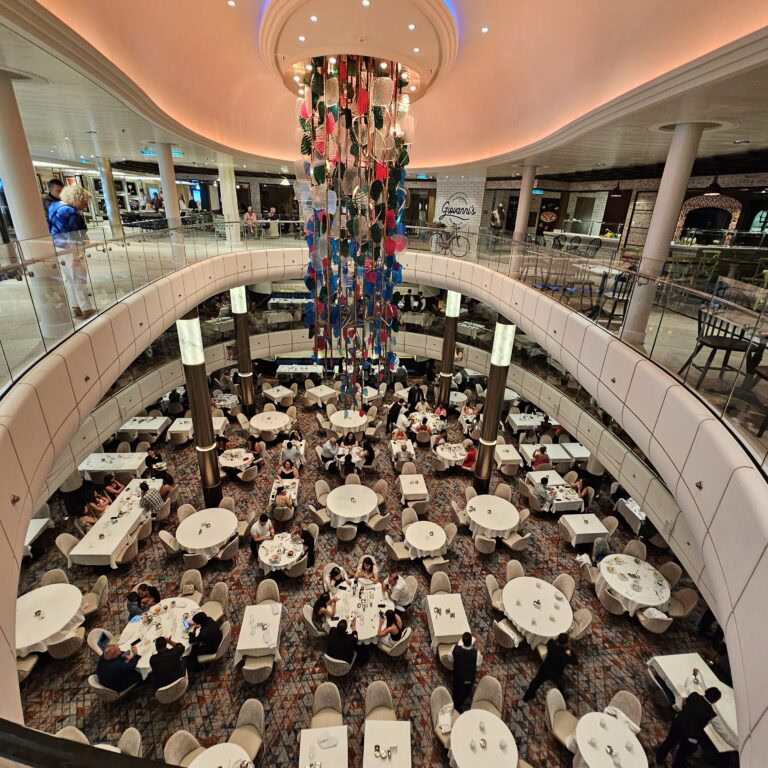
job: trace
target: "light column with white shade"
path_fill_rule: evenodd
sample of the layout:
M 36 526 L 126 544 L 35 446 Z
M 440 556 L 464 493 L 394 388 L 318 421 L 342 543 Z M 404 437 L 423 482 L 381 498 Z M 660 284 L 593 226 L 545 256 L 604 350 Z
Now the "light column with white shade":
M 626 311 L 621 338 L 628 343 L 639 346 L 643 344 L 657 286 L 653 278 L 660 275 L 669 255 L 670 248 L 702 134 L 707 125 L 702 123 L 682 123 L 675 125 L 657 196 L 648 230 L 638 271 L 642 276 L 636 280 Z
M 194 432 L 195 446 L 201 478 L 203 494 L 206 507 L 218 507 L 222 497 L 221 483 L 212 418 L 202 337 L 198 312 L 196 307 L 176 322 L 179 343 Z
M 513 234 L 514 242 L 511 261 L 511 269 L 510 276 L 519 279 L 521 272 L 524 250 L 523 246 L 527 234 L 532 192 L 534 187 L 536 170 L 536 165 L 525 165 L 523 169 Z
M 225 222 L 226 239 L 230 245 L 240 243 L 241 239 L 241 230 L 233 159 L 231 155 L 219 152 L 217 156 L 222 210 Z
M 109 158 L 103 157 L 96 160 L 102 186 L 102 190 L 113 239 L 119 239 L 123 237 L 123 230 L 118 200 L 115 189 L 111 163 Z
M 504 400 L 507 375 L 512 353 L 516 327 L 499 314 L 495 328 L 483 415 L 481 434 L 474 473 L 473 487 L 480 494 L 487 493 L 489 489 L 498 431 L 498 426 Z
M 255 400 L 253 382 L 253 368 L 251 360 L 249 324 L 248 319 L 246 290 L 244 285 L 230 290 L 231 311 L 235 321 L 236 345 L 241 405 L 245 414 L 249 419 L 255 414 Z
M 460 313 L 461 297 L 460 293 L 448 290 L 445 309 L 445 321 L 440 375 L 437 400 L 447 407 L 449 402 L 452 381 L 458 318 Z

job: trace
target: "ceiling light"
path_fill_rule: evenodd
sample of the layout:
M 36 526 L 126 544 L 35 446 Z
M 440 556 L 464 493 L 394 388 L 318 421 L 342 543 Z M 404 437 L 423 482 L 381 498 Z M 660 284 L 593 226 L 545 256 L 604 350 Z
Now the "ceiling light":
M 299 34 L 298 39 L 300 42 L 305 42 L 306 38 L 304 35 L 300 35 Z
M 314 67 L 310 64 L 306 64 L 305 67 L 306 71 L 311 72 L 313 68 Z
M 416 91 L 416 87 L 415 85 L 411 85 L 410 87 L 410 91 L 412 92 Z
M 415 29 L 415 24 L 412 23 L 408 25 L 408 29 L 411 31 L 414 31 Z
M 330 57 L 329 60 L 329 64 L 334 65 L 335 65 L 337 61 L 336 57 Z
M 420 48 L 418 47 L 414 47 L 413 50 L 414 53 L 418 53 L 420 52 Z
M 704 191 L 703 194 L 705 196 L 717 196 L 721 195 L 721 188 L 717 180 L 717 176 L 715 176 L 712 181 Z
M 484 34 L 488 33 L 489 29 L 489 28 L 485 26 L 481 28 L 481 32 Z
M 620 187 L 620 183 L 618 181 L 614 189 L 609 192 L 609 197 L 614 198 L 618 198 L 622 197 L 622 191 Z
M 281 186 L 290 186 L 290 181 L 286 178 L 284 176 L 280 183 Z
M 242 168 L 246 168 L 246 164 L 244 164 L 243 163 Z
M 302 86 L 302 88 L 299 88 L 298 93 L 303 96 L 305 92 L 305 90 Z
M 318 17 L 316 15 L 312 15 L 311 17 L 310 15 L 310 21 L 314 23 L 315 23 L 318 21 Z
M 606 163 L 604 162 L 599 162 L 595 164 L 597 168 L 598 167 L 601 167 L 606 166 Z
M 227 5 L 231 7 L 235 7 L 236 3 L 235 0 L 227 0 Z
M 736 139 L 732 141 L 732 144 L 738 145 L 745 144 L 749 144 L 751 140 L 745 139 Z
M 301 79 L 298 75 L 294 75 L 293 78 L 294 81 L 298 83 L 302 80 Z
M 382 70 L 386 70 L 388 67 L 388 63 L 383 61 L 379 65 Z
M 64 140 L 70 140 L 70 137 L 66 136 L 65 135 Z
M 362 0 L 362 4 L 365 8 L 366 7 L 370 6 L 370 0 Z

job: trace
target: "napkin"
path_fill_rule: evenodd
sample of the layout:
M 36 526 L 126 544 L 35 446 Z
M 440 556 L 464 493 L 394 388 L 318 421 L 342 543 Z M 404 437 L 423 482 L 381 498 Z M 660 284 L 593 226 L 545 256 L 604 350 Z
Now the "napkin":
M 318 745 L 323 749 L 327 749 L 335 747 L 338 743 L 338 738 L 327 733 L 323 733 L 318 737 L 317 741 Z
M 281 605 L 277 603 L 273 603 L 271 607 L 272 613 L 273 615 L 277 615 L 280 613 L 281 609 Z
M 438 715 L 438 726 L 440 729 L 441 733 L 450 733 L 452 729 L 453 717 L 452 719 L 453 707 L 453 703 L 449 703 L 440 708 Z
M 584 553 L 579 555 L 575 557 L 576 562 L 582 565 L 591 565 L 591 561 L 588 554 Z
M 608 706 L 602 711 L 606 714 L 614 717 L 621 722 L 623 722 L 630 731 L 634 734 L 640 733 L 640 728 L 630 719 L 626 716 L 624 712 L 612 706 Z
M 663 612 L 656 608 L 650 607 L 643 610 L 643 615 L 647 618 L 651 619 L 655 618 L 660 619 L 665 619 L 669 617 Z
M 273 644 L 273 640 L 272 640 L 270 631 L 268 629 L 263 631 L 263 641 L 266 647 L 271 647 Z

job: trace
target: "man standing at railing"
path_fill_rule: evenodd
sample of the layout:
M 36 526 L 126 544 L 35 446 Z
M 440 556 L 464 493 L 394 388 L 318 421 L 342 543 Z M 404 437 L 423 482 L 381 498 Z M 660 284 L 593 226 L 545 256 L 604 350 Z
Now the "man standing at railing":
M 499 236 L 506 220 L 505 210 L 502 203 L 499 203 L 496 209 L 492 212 L 490 224 L 492 232 L 495 236 Z

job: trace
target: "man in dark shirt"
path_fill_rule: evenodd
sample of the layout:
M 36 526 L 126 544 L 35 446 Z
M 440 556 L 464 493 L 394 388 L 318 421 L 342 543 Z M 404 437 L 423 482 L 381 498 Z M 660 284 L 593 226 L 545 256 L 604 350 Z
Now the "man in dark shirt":
M 565 633 L 560 635 L 555 639 L 551 639 L 547 644 L 547 654 L 536 675 L 532 680 L 526 692 L 523 697 L 523 701 L 530 701 L 535 695 L 539 687 L 547 680 L 552 681 L 563 693 L 563 675 L 566 665 L 577 663 L 577 659 L 570 646 L 570 637 Z
M 43 198 L 44 208 L 47 216 L 48 209 L 51 204 L 60 200 L 60 194 L 64 186 L 63 182 L 59 179 L 55 178 L 48 181 L 48 194 Z
M 182 659 L 185 647 L 169 638 L 160 637 L 155 640 L 156 653 L 150 657 L 150 665 L 152 672 L 152 682 L 155 690 L 167 686 L 184 677 L 186 673 L 185 663 Z
M 327 655 L 332 658 L 352 663 L 355 654 L 358 634 L 354 631 L 355 623 L 353 619 L 352 633 L 347 633 L 347 621 L 342 619 L 338 623 L 335 627 L 331 628 L 328 634 L 326 651 Z
M 105 687 L 117 692 L 121 692 L 142 681 L 141 675 L 135 669 L 140 657 L 134 652 L 133 648 L 128 652 L 124 652 L 116 645 L 108 645 L 98 661 L 96 673 L 99 681 Z
M 462 637 L 461 642 L 456 644 L 452 650 L 453 664 L 453 696 L 454 708 L 459 712 L 463 711 L 463 706 L 471 690 L 476 678 L 478 654 L 477 650 L 473 645 L 471 633 L 465 632 Z
M 721 691 L 714 687 L 706 688 L 703 696 L 699 693 L 694 691 L 687 696 L 681 710 L 673 720 L 668 734 L 665 740 L 656 747 L 656 760 L 658 764 L 664 764 L 669 753 L 677 745 L 678 750 L 673 763 L 673 768 L 682 768 L 686 765 L 688 757 L 696 751 L 701 740 L 705 737 L 704 730 L 708 723 L 715 718 L 716 714 L 711 706 L 721 698 Z
M 198 656 L 216 653 L 223 638 L 222 631 L 216 622 L 203 612 L 199 612 L 192 617 L 192 626 L 189 634 L 190 652 L 188 659 L 188 668 L 193 671 L 198 671 L 201 667 L 198 661 Z

